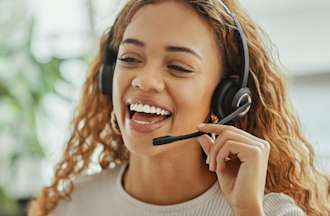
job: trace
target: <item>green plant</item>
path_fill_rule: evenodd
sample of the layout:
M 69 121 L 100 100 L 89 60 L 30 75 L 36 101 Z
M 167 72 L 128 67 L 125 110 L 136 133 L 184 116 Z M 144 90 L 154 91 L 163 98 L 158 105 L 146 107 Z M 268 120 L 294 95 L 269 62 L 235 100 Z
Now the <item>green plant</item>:
M 16 162 L 23 157 L 42 159 L 44 156 L 44 152 L 37 137 L 36 117 L 38 112 L 42 112 L 47 115 L 42 106 L 42 102 L 45 96 L 50 93 L 56 94 L 62 97 L 59 93 L 55 91 L 55 86 L 58 81 L 66 82 L 60 72 L 60 64 L 68 59 L 53 57 L 46 62 L 42 62 L 35 58 L 31 50 L 32 35 L 34 23 L 32 19 L 27 25 L 25 37 L 21 45 L 7 43 L 7 41 L 0 41 L 0 172 L 2 176 L 0 179 L 0 213 L 3 211 L 13 213 L 17 210 L 15 201 L 8 191 L 5 185 L 9 185 L 16 176 L 17 167 Z
M 18 212 L 18 206 L 14 199 L 7 194 L 1 187 L 0 190 L 0 204 L 1 202 L 0 209 L 0 214 L 17 214 Z

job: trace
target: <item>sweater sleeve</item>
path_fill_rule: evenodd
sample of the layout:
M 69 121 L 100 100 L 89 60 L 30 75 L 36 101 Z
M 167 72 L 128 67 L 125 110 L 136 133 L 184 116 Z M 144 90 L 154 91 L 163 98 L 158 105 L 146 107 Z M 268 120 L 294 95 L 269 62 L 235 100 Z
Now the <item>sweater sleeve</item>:
M 265 215 L 268 216 L 306 216 L 306 215 L 302 209 L 298 206 L 297 206 L 295 202 L 292 198 L 287 195 L 283 193 L 268 193 L 264 198 L 264 207 Z

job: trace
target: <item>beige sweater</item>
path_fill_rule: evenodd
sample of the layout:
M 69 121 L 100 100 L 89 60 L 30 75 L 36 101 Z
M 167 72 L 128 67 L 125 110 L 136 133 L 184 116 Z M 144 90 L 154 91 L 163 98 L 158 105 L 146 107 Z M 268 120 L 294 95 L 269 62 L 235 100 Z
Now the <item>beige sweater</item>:
M 188 215 L 193 216 L 225 216 L 234 215 L 229 203 L 225 199 L 217 182 L 205 192 L 194 199 L 178 204 L 163 206 L 146 203 L 136 199 L 127 193 L 122 186 L 122 176 L 127 165 L 127 163 L 113 169 L 103 171 L 98 174 L 90 176 L 82 177 L 75 182 L 75 187 L 71 201 L 61 201 L 58 206 L 53 215 L 57 216 L 97 216 L 107 216 L 111 215 L 118 216 L 182 216 Z M 281 193 L 269 193 L 264 196 L 263 207 L 266 216 L 301 216 L 305 215 L 304 213 L 289 196 Z

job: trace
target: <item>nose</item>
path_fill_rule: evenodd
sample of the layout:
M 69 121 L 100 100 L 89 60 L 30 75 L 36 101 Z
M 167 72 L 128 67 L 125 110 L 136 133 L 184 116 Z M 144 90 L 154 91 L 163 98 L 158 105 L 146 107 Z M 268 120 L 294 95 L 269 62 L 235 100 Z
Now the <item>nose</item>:
M 161 74 L 156 72 L 155 73 L 155 69 L 149 69 L 145 68 L 140 71 L 137 74 L 132 81 L 132 85 L 133 87 L 141 90 L 147 92 L 155 92 L 153 93 L 161 92 L 164 88 L 164 82 Z

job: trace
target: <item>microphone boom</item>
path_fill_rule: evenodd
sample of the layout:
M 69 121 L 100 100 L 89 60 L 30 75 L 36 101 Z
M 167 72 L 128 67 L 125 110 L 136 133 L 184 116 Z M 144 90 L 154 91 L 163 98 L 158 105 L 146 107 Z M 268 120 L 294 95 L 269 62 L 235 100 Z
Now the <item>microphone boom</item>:
M 199 131 L 196 132 L 184 135 L 176 136 L 164 136 L 156 138 L 153 139 L 153 145 L 159 145 L 168 144 L 177 141 L 192 138 L 200 136 L 206 133 Z M 234 119 L 236 117 L 241 113 L 248 109 L 251 104 L 251 102 L 247 102 L 249 103 L 246 103 L 230 114 L 215 124 L 217 124 L 222 125 L 227 123 Z

